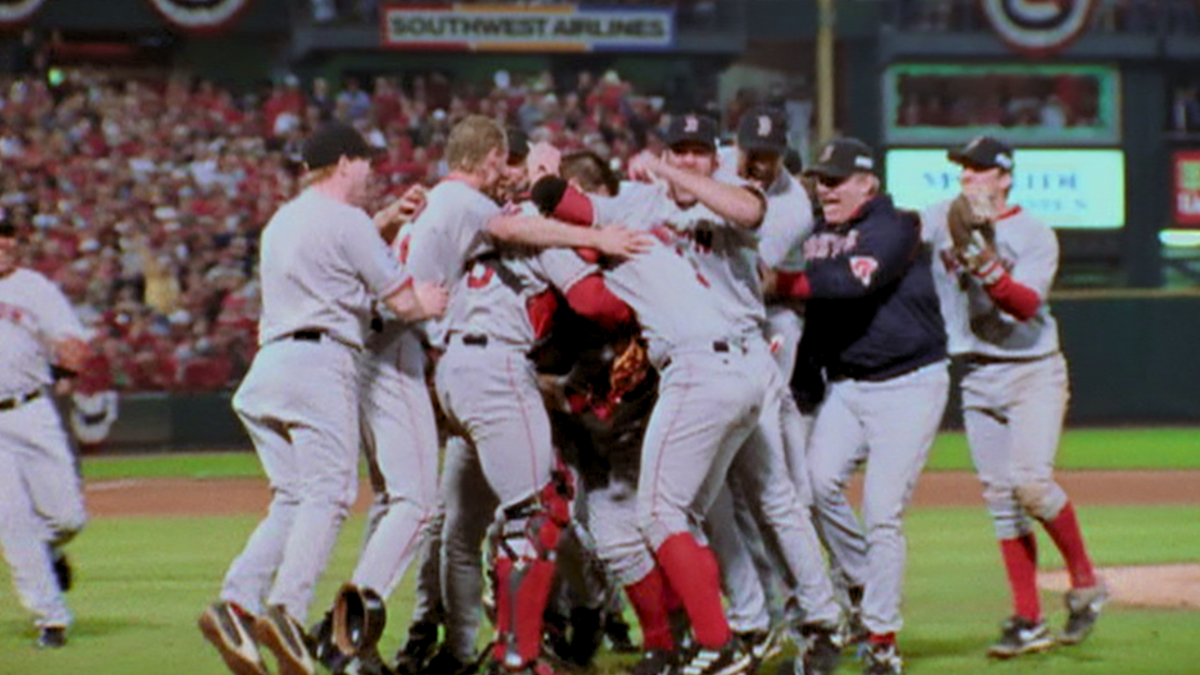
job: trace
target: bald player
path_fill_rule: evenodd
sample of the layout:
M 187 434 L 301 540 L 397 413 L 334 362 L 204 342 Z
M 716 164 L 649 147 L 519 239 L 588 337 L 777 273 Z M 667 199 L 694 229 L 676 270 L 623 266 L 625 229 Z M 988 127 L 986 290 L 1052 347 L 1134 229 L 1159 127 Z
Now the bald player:
M 66 645 L 66 630 L 73 620 L 63 596 L 70 583 L 69 569 L 60 548 L 84 527 L 86 517 L 79 475 L 64 427 L 50 396 L 52 365 L 68 373 L 78 372 L 88 356 L 84 329 L 64 294 L 39 272 L 18 266 L 18 229 L 11 221 L 0 219 L 0 543 L 9 564 L 19 600 L 34 616 L 39 648 L 57 648 Z
M 419 321 L 442 313 L 447 292 L 433 284 L 413 283 L 383 242 L 371 217 L 356 205 L 365 198 L 375 152 L 354 128 L 333 122 L 318 128 L 303 145 L 306 189 L 279 209 L 263 231 L 260 258 L 263 299 L 259 328 L 260 349 L 232 404 L 246 427 L 272 487 L 270 509 L 226 574 L 219 598 L 199 618 L 200 629 L 235 675 L 266 675 L 258 647 L 260 642 L 275 654 L 281 675 L 311 675 L 315 670 L 303 627 L 312 593 L 356 493 L 359 428 L 359 363 L 374 300 L 382 301 L 400 320 Z
M 1066 562 L 1072 585 L 1065 599 L 1069 616 L 1057 642 L 1076 645 L 1089 635 L 1109 594 L 1093 567 L 1070 499 L 1052 475 L 1069 393 L 1066 362 L 1060 350 L 1057 325 L 1046 301 L 1057 269 L 1059 248 L 1051 228 L 1009 200 L 1015 166 L 1012 146 L 985 135 L 949 152 L 949 159 L 961 166 L 960 181 L 964 195 L 980 195 L 993 233 L 976 252 L 964 252 L 954 245 L 947 222 L 951 201 L 932 205 L 922 213 L 923 235 L 939 255 L 933 268 L 952 355 L 964 363 L 962 410 L 969 445 L 994 525 L 1012 596 L 1013 614 L 1004 624 L 1000 639 L 987 650 L 992 658 L 1009 658 L 1051 648 L 1056 641 L 1043 620 L 1036 581 L 1037 549 L 1032 522 L 1040 522 Z

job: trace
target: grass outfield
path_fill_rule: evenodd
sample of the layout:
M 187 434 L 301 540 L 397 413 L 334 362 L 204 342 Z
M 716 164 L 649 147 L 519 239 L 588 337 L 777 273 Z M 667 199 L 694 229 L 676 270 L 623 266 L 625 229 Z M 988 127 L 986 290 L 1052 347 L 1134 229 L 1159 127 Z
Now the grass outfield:
M 0 675 L 222 675 L 226 672 L 216 652 L 204 642 L 194 624 L 198 614 L 217 594 L 222 574 L 255 525 L 255 517 L 99 519 L 69 548 L 76 564 L 78 585 L 68 598 L 78 618 L 67 649 L 44 654 L 33 647 L 34 632 L 12 593 L 7 569 L 0 569 Z M 910 558 L 905 603 L 907 626 L 900 638 L 913 675 L 969 674 L 1180 675 L 1196 673 L 1200 612 L 1110 607 L 1089 643 L 1005 663 L 989 663 L 982 655 L 1009 611 L 1005 584 L 987 514 L 978 508 L 914 509 L 908 520 Z M 1098 565 L 1200 561 L 1200 507 L 1088 507 L 1080 514 Z M 317 593 L 318 605 L 331 598 L 338 583 L 350 573 L 361 535 L 362 517 L 349 520 Z M 389 653 L 398 646 L 411 603 L 411 587 L 408 582 L 398 593 L 383 645 Z M 1044 595 L 1048 618 L 1058 626 L 1064 618 L 1060 595 Z M 600 675 L 615 675 L 631 660 L 605 656 L 595 671 Z M 1044 536 L 1042 549 L 1052 567 L 1061 564 Z M 860 673 L 856 663 L 848 663 L 838 673 Z M 776 664 L 767 664 L 760 672 L 773 675 Z
M 1152 428 L 1154 429 L 1070 430 L 1063 436 L 1057 464 L 1060 469 L 1200 469 L 1200 428 Z M 261 477 L 262 472 L 255 454 L 244 452 L 183 453 L 89 457 L 84 461 L 83 472 L 87 479 L 104 479 L 166 477 Z M 928 470 L 973 470 L 963 433 L 944 433 L 939 435 L 928 464 Z

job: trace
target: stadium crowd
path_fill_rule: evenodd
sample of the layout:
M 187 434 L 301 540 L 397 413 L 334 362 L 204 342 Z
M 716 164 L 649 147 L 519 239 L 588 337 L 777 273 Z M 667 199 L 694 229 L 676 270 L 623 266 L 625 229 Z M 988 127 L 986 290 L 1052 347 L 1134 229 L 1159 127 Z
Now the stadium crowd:
M 487 87 L 434 75 L 414 77 L 402 87 L 394 78 L 380 77 L 367 85 L 348 78 L 337 88 L 319 77 L 307 83 L 290 76 L 259 92 L 241 95 L 207 81 L 129 78 L 87 69 L 70 72 L 54 87 L 42 74 L 12 75 L 0 80 L 0 206 L 27 234 L 26 263 L 61 284 L 92 331 L 95 356 L 78 385 L 81 391 L 202 391 L 226 388 L 241 379 L 254 353 L 258 295 L 255 267 L 258 232 L 277 206 L 296 192 L 299 142 L 318 120 L 333 117 L 354 123 L 375 144 L 386 147 L 375 197 L 378 203 L 418 182 L 431 184 L 442 174 L 440 159 L 449 127 L 469 113 L 487 114 L 564 148 L 590 147 L 620 164 L 655 139 L 650 132 L 660 121 L 662 100 L 640 95 L 613 70 L 598 77 L 582 72 L 575 83 L 555 83 L 547 73 L 518 76 L 499 71 Z M 736 110 L 730 110 L 725 123 L 736 124 Z

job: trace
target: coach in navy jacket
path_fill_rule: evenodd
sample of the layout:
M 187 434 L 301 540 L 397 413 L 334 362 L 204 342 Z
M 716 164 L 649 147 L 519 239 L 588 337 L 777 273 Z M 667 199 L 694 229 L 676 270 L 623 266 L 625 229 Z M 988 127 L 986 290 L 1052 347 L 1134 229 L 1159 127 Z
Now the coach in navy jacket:
M 804 247 L 807 272 L 779 275 L 777 293 L 807 299 L 805 328 L 801 348 L 802 356 L 824 370 L 828 379 L 886 380 L 947 358 L 945 332 L 931 273 L 931 252 L 921 244 L 918 215 L 896 209 L 889 195 L 878 193 L 878 180 L 873 173 L 874 162 L 870 148 L 856 139 L 839 139 L 827 145 L 818 163 L 805 172 L 816 177 L 823 212 Z M 855 176 L 868 179 L 856 186 Z
M 945 408 L 949 387 L 945 331 L 932 278 L 930 253 L 921 245 L 917 215 L 897 210 L 889 196 L 880 193 L 871 149 L 856 139 L 841 139 L 828 144 L 808 173 L 817 179 L 816 191 L 823 213 L 805 244 L 806 272 L 777 279 L 777 287 L 787 294 L 807 299 L 806 318 L 797 371 L 823 390 L 823 400 L 811 395 L 809 403 L 819 402 L 805 454 L 817 516 L 832 556 L 850 579 L 853 629 L 864 641 L 864 672 L 870 675 L 898 675 L 905 672 L 896 637 L 903 625 L 900 608 L 906 553 L 902 517 L 927 458 Z M 845 491 L 852 475 L 865 460 L 861 523 L 847 501 Z

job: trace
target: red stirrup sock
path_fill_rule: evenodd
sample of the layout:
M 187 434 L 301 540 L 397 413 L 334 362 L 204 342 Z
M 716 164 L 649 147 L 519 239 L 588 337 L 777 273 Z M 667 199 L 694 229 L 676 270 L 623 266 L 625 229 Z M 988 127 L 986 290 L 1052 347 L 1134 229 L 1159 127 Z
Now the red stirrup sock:
M 685 532 L 670 535 L 655 553 L 670 585 L 681 598 L 689 616 L 696 642 L 703 647 L 717 649 L 725 645 L 732 635 L 724 613 L 721 596 L 719 570 L 715 557 L 709 549 L 699 544 L 690 533 Z
M 640 580 L 625 587 L 628 598 L 638 618 L 643 634 L 643 650 L 659 649 L 666 651 L 675 651 L 675 646 L 668 620 L 666 600 L 666 580 L 660 567 L 656 565 L 647 575 Z
M 1097 583 L 1093 565 L 1088 555 L 1072 502 L 1068 502 L 1052 521 L 1044 521 L 1043 525 L 1062 555 L 1068 568 L 1073 588 L 1085 588 L 1093 586 Z
M 1019 537 L 1000 540 L 1000 547 L 1011 592 L 1014 611 L 1016 615 L 1035 623 L 1041 620 L 1040 600 L 1036 583 L 1037 551 L 1036 538 L 1031 532 Z

